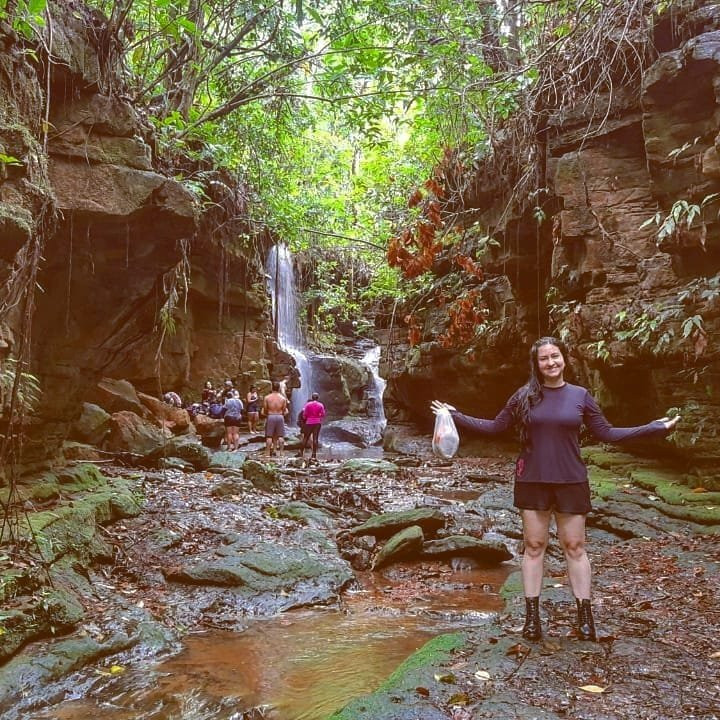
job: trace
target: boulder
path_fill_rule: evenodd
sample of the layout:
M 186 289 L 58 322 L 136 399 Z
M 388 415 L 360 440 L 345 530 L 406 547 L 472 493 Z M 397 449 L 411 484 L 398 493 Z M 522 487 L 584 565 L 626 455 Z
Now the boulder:
M 199 437 L 191 435 L 168 437 L 163 444 L 147 454 L 146 460 L 153 464 L 159 462 L 161 458 L 178 458 L 190 464 L 196 470 L 205 470 L 210 466 L 212 454 L 200 441 Z
M 433 534 L 440 528 L 445 526 L 446 520 L 444 515 L 438 510 L 431 508 L 419 508 L 414 510 L 396 511 L 372 516 L 365 522 L 351 529 L 350 533 L 355 536 L 371 535 L 379 539 L 390 537 L 405 528 L 415 525 L 419 526 L 424 534 Z
M 241 470 L 246 460 L 246 454 L 238 452 L 221 451 L 211 453 L 211 463 L 209 469 L 219 471 L 227 469 L 234 469 Z
M 397 533 L 390 538 L 376 557 L 372 565 L 372 569 L 376 570 L 386 565 L 415 556 L 422 550 L 424 539 L 422 528 L 416 525 L 413 525 Z
M 189 414 L 185 409 L 172 406 L 157 398 L 143 393 L 138 393 L 138 398 L 143 405 L 158 422 L 160 426 L 166 428 L 176 435 L 195 431 Z
M 261 490 L 271 492 L 276 490 L 280 487 L 281 479 L 277 469 L 273 466 L 264 464 L 256 460 L 246 460 L 242 468 L 244 478 L 252 483 L 254 487 Z
M 203 443 L 209 447 L 214 448 L 219 447 L 225 435 L 225 429 L 223 420 L 211 418 L 206 415 L 201 414 L 194 417 L 194 423 L 197 433 L 201 438 Z
M 86 397 L 88 402 L 99 406 L 109 413 L 115 413 L 121 411 L 130 411 L 141 417 L 147 417 L 148 413 L 141 402 L 133 385 L 125 380 L 109 378 L 102 378 Z
M 93 445 L 100 445 L 110 431 L 111 415 L 98 405 L 88 402 L 83 403 L 81 415 L 72 427 L 71 437 L 85 443 Z
M 104 443 L 105 449 L 115 452 L 126 452 L 138 456 L 145 456 L 155 451 L 167 441 L 167 437 L 161 429 L 129 410 L 122 410 L 112 414 L 110 421 L 110 431 Z

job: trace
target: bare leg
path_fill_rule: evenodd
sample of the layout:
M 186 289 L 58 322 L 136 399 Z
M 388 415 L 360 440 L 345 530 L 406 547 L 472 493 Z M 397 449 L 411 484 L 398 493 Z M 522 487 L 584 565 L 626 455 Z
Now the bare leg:
M 558 538 L 565 555 L 567 564 L 569 581 L 575 597 L 580 600 L 589 599 L 591 590 L 591 568 L 589 559 L 586 552 L 585 537 L 585 515 L 579 514 L 556 513 L 556 519 L 558 530 Z
M 542 585 L 544 566 L 544 557 L 548 542 L 551 511 L 543 511 L 522 509 L 521 514 L 523 526 L 524 550 L 521 571 L 525 597 L 536 597 L 540 595 Z

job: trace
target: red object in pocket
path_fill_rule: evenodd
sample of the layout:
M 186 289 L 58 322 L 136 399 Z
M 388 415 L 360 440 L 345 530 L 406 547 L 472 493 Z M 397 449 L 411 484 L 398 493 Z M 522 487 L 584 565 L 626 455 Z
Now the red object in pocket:
M 523 458 L 519 458 L 516 462 L 516 475 L 517 477 L 521 477 L 524 471 L 525 465 L 525 461 Z

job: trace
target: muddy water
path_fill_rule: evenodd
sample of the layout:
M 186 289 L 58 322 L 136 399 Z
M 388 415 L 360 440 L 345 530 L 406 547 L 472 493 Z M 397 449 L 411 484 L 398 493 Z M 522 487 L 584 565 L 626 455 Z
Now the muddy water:
M 435 635 L 478 624 L 501 608 L 502 602 L 496 591 L 509 573 L 509 568 L 461 572 L 443 571 L 431 586 L 410 581 L 417 569 L 410 565 L 398 568 L 394 577 L 370 576 L 363 578 L 364 589 L 347 595 L 342 610 L 311 610 L 290 612 L 273 618 L 253 621 L 243 633 L 213 632 L 187 636 L 183 652 L 164 663 L 142 668 L 129 667 L 118 677 L 101 676 L 90 689 L 85 685 L 82 700 L 69 700 L 33 717 L 66 720 L 126 720 L 239 720 L 250 708 L 266 707 L 265 712 L 252 716 L 286 720 L 323 720 L 354 697 L 374 690 L 408 656 Z

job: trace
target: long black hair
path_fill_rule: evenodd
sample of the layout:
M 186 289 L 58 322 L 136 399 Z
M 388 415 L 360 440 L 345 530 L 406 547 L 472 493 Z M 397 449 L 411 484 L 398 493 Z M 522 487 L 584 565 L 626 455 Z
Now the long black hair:
M 529 446 L 529 414 L 531 409 L 543 400 L 543 386 L 537 359 L 540 348 L 547 345 L 554 345 L 560 350 L 567 370 L 568 362 L 568 352 L 567 347 L 560 339 L 550 336 L 540 338 L 534 342 L 530 349 L 530 376 L 526 384 L 519 389 L 516 410 L 516 421 L 519 428 L 521 441 L 523 446 Z

